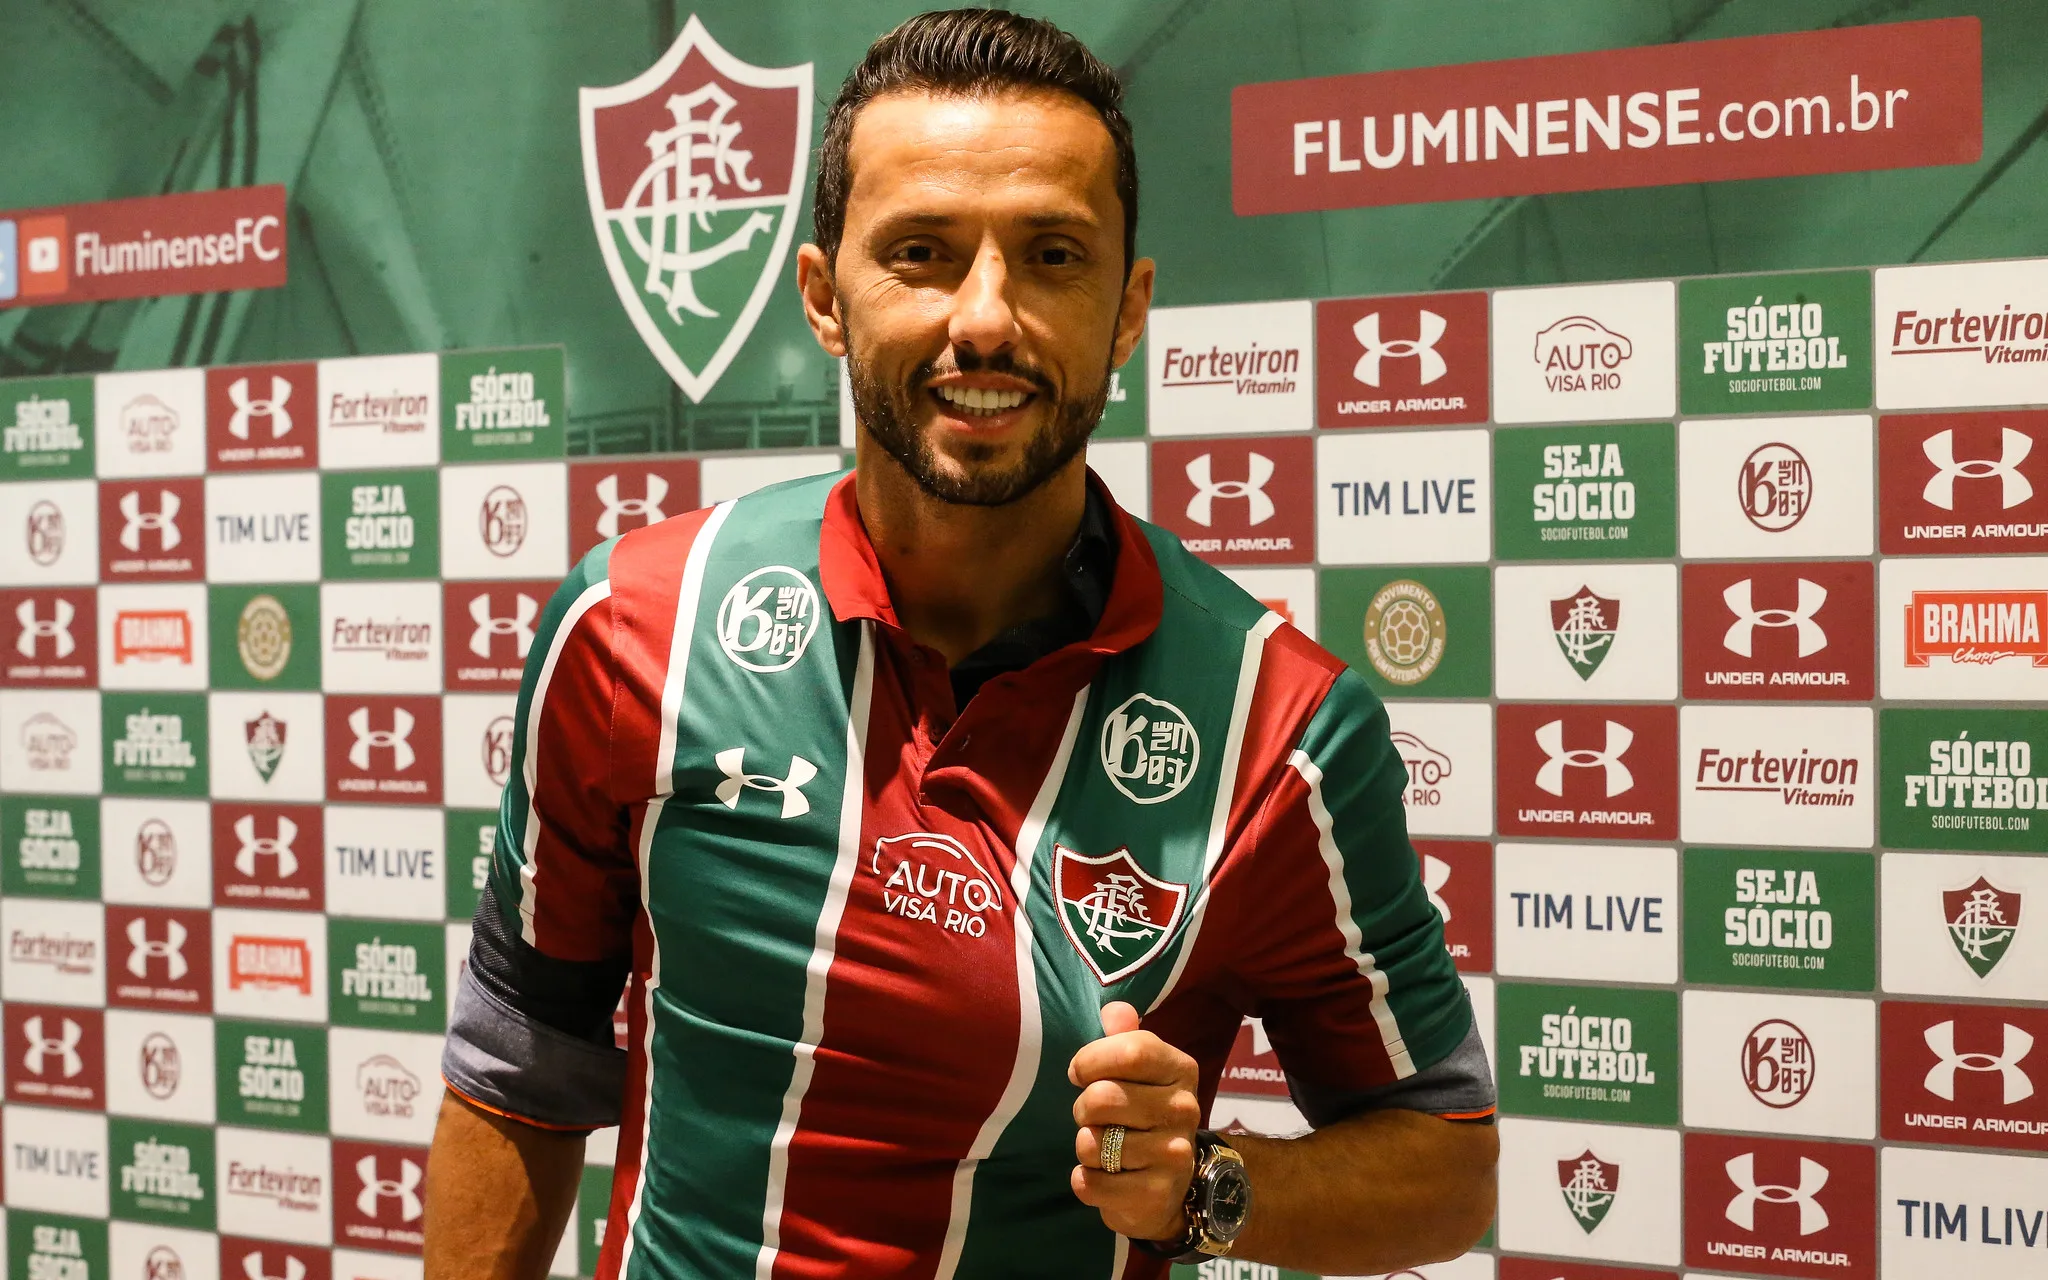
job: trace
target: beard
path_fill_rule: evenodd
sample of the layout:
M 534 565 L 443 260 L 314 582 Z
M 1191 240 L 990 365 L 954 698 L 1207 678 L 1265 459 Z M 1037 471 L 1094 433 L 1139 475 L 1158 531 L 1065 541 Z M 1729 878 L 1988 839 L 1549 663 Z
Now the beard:
M 1106 358 L 1100 382 L 1084 396 L 1062 398 L 1049 377 L 1035 366 L 1002 353 L 987 358 L 953 348 L 942 358 L 923 362 L 901 383 L 886 382 L 857 354 L 851 326 L 847 324 L 848 375 L 857 421 L 929 497 L 953 505 L 996 507 L 1012 504 L 1030 495 L 1067 466 L 1083 450 L 1107 405 L 1113 367 Z M 932 411 L 926 388 L 937 377 L 978 372 L 1003 374 L 1031 382 L 1046 411 L 1046 425 L 1024 444 L 1021 456 L 1012 466 L 998 467 L 999 448 L 969 439 L 958 447 L 947 466 L 917 424 Z

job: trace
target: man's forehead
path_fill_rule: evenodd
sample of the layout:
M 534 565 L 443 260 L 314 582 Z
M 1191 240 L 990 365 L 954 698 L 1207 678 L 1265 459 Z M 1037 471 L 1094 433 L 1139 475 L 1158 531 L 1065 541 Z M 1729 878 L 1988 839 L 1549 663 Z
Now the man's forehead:
M 1046 90 L 969 94 L 901 90 L 875 98 L 856 117 L 848 151 L 853 177 L 848 206 L 870 203 L 869 216 L 950 196 L 984 201 L 994 198 L 1037 222 L 1062 205 L 1100 215 L 1115 204 L 1115 149 L 1105 125 L 1088 104 L 1067 94 Z

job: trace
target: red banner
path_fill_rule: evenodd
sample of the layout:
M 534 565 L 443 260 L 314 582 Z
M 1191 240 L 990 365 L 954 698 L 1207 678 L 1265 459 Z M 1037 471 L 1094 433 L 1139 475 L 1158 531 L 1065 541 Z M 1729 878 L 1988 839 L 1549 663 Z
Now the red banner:
M 14 272 L 0 271 L 0 307 L 50 305 L 104 300 L 281 287 L 287 280 L 285 187 L 264 185 L 0 213 L 0 245 L 12 238 L 16 246 Z
M 1975 162 L 1982 150 L 1981 32 L 1977 18 L 1967 17 L 1238 86 L 1232 96 L 1233 208 L 1239 216 L 1370 206 Z

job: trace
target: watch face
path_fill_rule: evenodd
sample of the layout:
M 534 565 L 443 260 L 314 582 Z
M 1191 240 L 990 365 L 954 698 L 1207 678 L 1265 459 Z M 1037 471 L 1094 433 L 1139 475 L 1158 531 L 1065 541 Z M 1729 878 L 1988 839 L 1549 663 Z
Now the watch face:
M 1206 1215 L 1209 1234 L 1222 1243 L 1234 1240 L 1244 1225 L 1251 1203 L 1251 1188 L 1241 1163 L 1234 1160 L 1217 1161 L 1213 1169 L 1206 1195 Z

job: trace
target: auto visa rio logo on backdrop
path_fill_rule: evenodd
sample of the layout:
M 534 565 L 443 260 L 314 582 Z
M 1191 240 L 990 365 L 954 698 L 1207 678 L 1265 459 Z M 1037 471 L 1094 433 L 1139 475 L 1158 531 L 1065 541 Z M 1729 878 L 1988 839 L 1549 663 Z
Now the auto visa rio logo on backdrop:
M 624 84 L 579 91 L 585 189 L 601 252 L 621 303 L 656 359 L 694 402 L 703 400 L 744 344 L 782 273 L 801 201 L 812 111 L 812 63 L 771 69 L 747 64 L 723 50 L 694 14 L 658 63 Z

